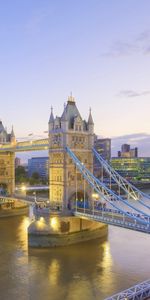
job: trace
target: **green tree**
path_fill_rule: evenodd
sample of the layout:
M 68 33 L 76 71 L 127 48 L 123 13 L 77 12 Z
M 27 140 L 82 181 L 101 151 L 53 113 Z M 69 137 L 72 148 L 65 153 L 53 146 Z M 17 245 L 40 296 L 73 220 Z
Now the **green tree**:
M 28 181 L 27 174 L 27 173 L 24 166 L 18 166 L 15 170 L 15 179 L 16 183 L 23 183 Z
M 38 172 L 33 172 L 32 175 L 29 180 L 30 184 L 31 185 L 40 184 L 40 176 Z

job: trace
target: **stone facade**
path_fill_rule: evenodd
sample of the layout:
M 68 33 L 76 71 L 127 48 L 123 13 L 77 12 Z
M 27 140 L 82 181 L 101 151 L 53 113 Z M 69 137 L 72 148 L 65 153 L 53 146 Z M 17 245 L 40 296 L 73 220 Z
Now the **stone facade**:
M 6 188 L 7 191 L 9 195 L 12 195 L 14 191 L 15 185 L 15 167 L 14 163 L 15 159 L 15 154 L 12 152 L 3 152 L 1 153 L 0 154 L 0 183 L 1 187 Z
M 77 169 L 70 156 L 66 153 L 65 149 L 67 145 L 85 166 L 93 173 L 93 162 L 92 149 L 94 141 L 94 125 L 91 113 L 91 109 L 90 111 L 88 121 L 83 120 L 77 108 L 73 97 L 70 96 L 61 117 L 56 116 L 55 119 L 53 113 L 53 109 L 51 109 L 51 113 L 49 121 L 49 175 L 50 197 L 50 202 L 59 202 L 65 206 L 63 207 L 67 207 L 68 203 L 72 204 L 73 200 L 77 197 L 78 198 L 83 199 L 85 192 L 85 197 L 89 199 L 91 194 L 91 189 L 87 183 L 84 180 L 81 174 Z
M 15 186 L 15 156 L 14 152 L 10 152 L 9 151 L 5 152 L 1 152 L 0 155 L 0 186 L 6 188 L 7 191 L 9 195 L 13 194 Z M 5 144 L 6 146 L 12 144 L 16 142 L 14 132 L 12 126 L 12 130 L 10 134 L 8 133 L 7 132 L 2 123 L 2 121 L 0 121 L 0 144 L 4 145 Z

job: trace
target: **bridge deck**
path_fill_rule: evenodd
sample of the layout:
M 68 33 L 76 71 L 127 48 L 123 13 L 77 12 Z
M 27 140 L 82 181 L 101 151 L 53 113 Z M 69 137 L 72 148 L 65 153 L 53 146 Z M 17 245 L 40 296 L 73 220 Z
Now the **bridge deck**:
M 47 150 L 49 145 L 48 137 L 47 139 L 43 139 L 30 141 L 17 142 L 13 144 L 7 143 L 9 144 L 6 144 L 0 145 L 0 152 L 17 152 L 30 151 Z
M 150 224 L 148 221 L 147 224 L 141 224 L 139 220 L 139 222 L 134 220 L 131 218 L 118 213 L 109 212 L 105 211 L 94 211 L 93 215 L 91 210 L 88 211 L 87 208 L 84 213 L 84 209 L 78 209 L 78 210 L 74 212 L 74 215 L 79 217 L 84 218 L 91 220 L 96 220 L 94 221 L 105 223 L 109 225 L 112 225 L 117 226 L 142 232 L 150 234 Z

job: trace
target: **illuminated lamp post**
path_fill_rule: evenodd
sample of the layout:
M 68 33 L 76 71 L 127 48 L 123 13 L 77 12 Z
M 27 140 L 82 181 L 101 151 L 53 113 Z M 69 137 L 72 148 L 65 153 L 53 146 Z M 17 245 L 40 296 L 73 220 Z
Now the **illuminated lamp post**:
M 94 201 L 97 201 L 99 199 L 99 195 L 97 193 L 93 193 L 92 195 L 93 201 L 93 216 L 94 214 Z

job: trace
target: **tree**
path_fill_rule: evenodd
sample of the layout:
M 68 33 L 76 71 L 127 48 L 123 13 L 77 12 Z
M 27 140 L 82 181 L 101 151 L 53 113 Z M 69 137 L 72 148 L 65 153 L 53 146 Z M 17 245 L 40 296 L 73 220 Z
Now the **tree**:
M 40 182 L 40 176 L 38 172 L 33 172 L 31 177 L 30 178 L 29 183 L 30 181 L 30 185 L 33 185 L 41 183 Z
M 18 166 L 15 170 L 15 179 L 16 183 L 20 183 L 27 182 L 28 181 L 27 177 L 27 173 L 24 166 Z

